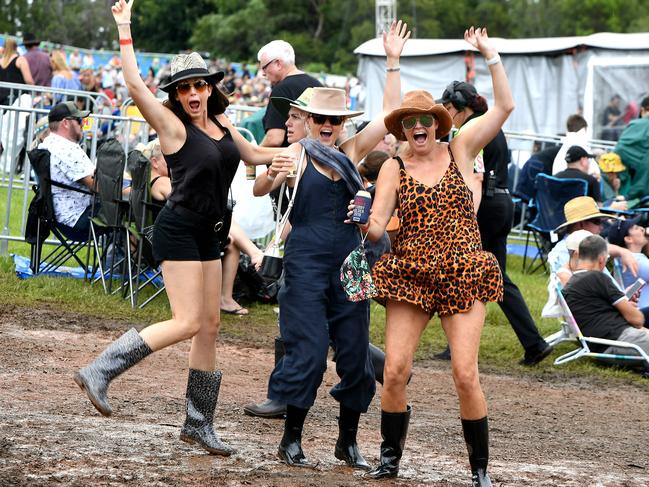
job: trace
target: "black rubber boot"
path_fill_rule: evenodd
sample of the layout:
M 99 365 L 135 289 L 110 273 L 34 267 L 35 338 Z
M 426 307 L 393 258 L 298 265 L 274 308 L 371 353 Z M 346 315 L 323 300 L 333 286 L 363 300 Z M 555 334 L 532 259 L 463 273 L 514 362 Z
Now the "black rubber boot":
M 381 434 L 383 439 L 380 450 L 380 465 L 366 474 L 368 478 L 374 479 L 393 478 L 397 476 L 399 471 L 399 465 L 405 444 L 412 408 L 408 406 L 406 412 L 396 413 L 381 412 Z
M 385 353 L 379 348 L 371 343 L 369 343 L 369 354 L 374 368 L 375 376 L 375 380 L 383 386 L 383 376 L 385 357 Z
M 236 451 L 221 441 L 214 431 L 213 426 L 213 420 L 221 382 L 222 374 L 220 370 L 212 372 L 193 369 L 189 369 L 189 374 L 186 395 L 186 419 L 180 434 L 180 440 L 192 444 L 197 443 L 211 454 L 229 456 Z
M 462 419 L 462 426 L 467 447 L 472 474 L 472 487 L 492 487 L 492 483 L 487 472 L 488 458 L 489 454 L 488 443 L 488 418 L 486 417 L 476 420 L 468 420 Z
M 369 465 L 363 457 L 359 450 L 357 443 L 357 435 L 358 425 L 361 413 L 347 408 L 342 404 L 340 404 L 339 431 L 339 435 L 335 447 L 335 458 L 342 460 L 350 467 L 366 470 L 370 469 Z
M 74 376 L 74 380 L 81 389 L 85 391 L 88 397 L 97 410 L 104 416 L 109 416 L 113 413 L 108 401 L 107 392 L 110 382 L 119 375 L 152 353 L 151 349 L 143 340 L 135 328 L 132 328 L 108 346 L 92 363 L 78 371 Z
M 287 412 L 283 437 L 278 448 L 278 457 L 288 465 L 293 466 L 300 467 L 315 468 L 314 464 L 309 463 L 304 455 L 301 445 L 302 432 L 304 423 L 308 410 L 287 405 Z

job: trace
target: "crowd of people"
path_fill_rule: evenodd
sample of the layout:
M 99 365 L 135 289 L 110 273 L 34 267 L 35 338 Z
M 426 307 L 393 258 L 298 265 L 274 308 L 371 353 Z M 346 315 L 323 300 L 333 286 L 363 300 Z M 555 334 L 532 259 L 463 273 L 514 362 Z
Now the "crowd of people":
M 463 39 L 483 56 L 493 83 L 493 102 L 490 106 L 471 84 L 453 80 L 438 99 L 422 89 L 401 94 L 400 55 L 411 34 L 404 23 L 394 21 L 383 37 L 386 60 L 383 112 L 346 138 L 345 122 L 363 113 L 350 107 L 346 90 L 326 87 L 296 66 L 293 47 L 280 39 L 260 47 L 258 73 L 209 64 L 196 52 L 179 54 L 166 66 L 143 77 L 138 68 L 131 28 L 132 1 L 119 0 L 111 7 L 119 35 L 120 55 L 98 71 L 80 54 L 42 53 L 34 36 L 24 36 L 33 44 L 22 62 L 15 53 L 3 57 L 2 66 L 28 82 L 71 89 L 110 90 L 117 101 L 130 96 L 156 136 L 143 150 L 151 166 L 150 192 L 157 209 L 152 240 L 154 260 L 161 266 L 172 317 L 138 331 L 130 328 L 73 378 L 102 416 L 112 415 L 107 393 L 111 381 L 153 353 L 184 340 L 190 340 L 185 419 L 179 438 L 216 455 L 230 456 L 236 451 L 216 434 L 213 426 L 222 376 L 218 368 L 217 347 L 221 312 L 240 315 L 249 313 L 232 295 L 240 252 L 246 253 L 257 270 L 263 268 L 266 257 L 231 218 L 230 186 L 240 163 L 267 167 L 257 177 L 250 197 L 270 194 L 275 204 L 278 240 L 284 240 L 283 280 L 279 295 L 279 333 L 275 365 L 264 401 L 243 408 L 249 416 L 285 418 L 277 456 L 290 467 L 313 467 L 302 446 L 306 420 L 323 379 L 329 347 L 333 348 L 339 381 L 329 392 L 339 404 L 335 457 L 373 479 L 397 477 L 413 410 L 407 395 L 416 347 L 432 316 L 438 314 L 449 346 L 442 356 L 450 361 L 473 486 L 490 486 L 488 406 L 479 381 L 478 352 L 488 302 L 498 302 L 523 347 L 522 365 L 534 366 L 550 355 L 554 348 L 543 339 L 518 287 L 506 273 L 506 243 L 513 219 L 513 202 L 508 186 L 509 151 L 502 127 L 515 106 L 506 73 L 486 29 L 469 27 Z M 587 181 L 589 195 L 573 199 L 565 205 L 565 223 L 555 230 L 564 236 L 548 257 L 554 279 L 559 279 L 575 317 L 594 336 L 630 341 L 649 351 L 649 335 L 643 326 L 649 310 L 649 292 L 644 289 L 628 298 L 623 293 L 639 275 L 649 280 L 646 234 L 638 219 L 624 219 L 601 211 L 605 203 L 626 211 L 632 202 L 624 199 L 619 168 L 625 156 L 595 164 L 590 150 L 575 142 L 584 128 L 582 118 L 571 116 L 564 146 L 543 154 L 542 171 Z M 40 145 L 51 152 L 52 179 L 81 189 L 94 186 L 92 164 L 77 144 L 81 136 L 81 119 L 89 114 L 72 103 L 55 101 L 49 116 L 50 133 Z M 361 452 L 358 424 L 374 397 L 377 381 L 382 384 L 379 464 L 371 467 Z M 352 300 L 341 284 L 341 267 L 358 248 L 366 249 L 375 292 Z M 265 136 L 259 145 L 252 144 L 238 132 L 225 113 L 230 102 L 267 105 L 263 120 Z M 70 199 L 63 188 L 55 200 L 56 219 L 71 238 L 81 238 L 91 214 L 87 198 Z M 385 353 L 369 343 L 369 296 L 386 306 Z M 354 195 L 367 189 L 374 197 L 367 222 L 353 223 L 358 206 Z M 621 285 L 605 275 L 608 255 L 618 259 L 625 271 Z M 600 187 L 607 181 L 614 196 L 607 202 Z M 556 293 L 547 305 L 556 315 Z M 168 95 L 162 104 L 157 98 L 158 90 Z M 608 243 L 598 236 L 605 227 Z

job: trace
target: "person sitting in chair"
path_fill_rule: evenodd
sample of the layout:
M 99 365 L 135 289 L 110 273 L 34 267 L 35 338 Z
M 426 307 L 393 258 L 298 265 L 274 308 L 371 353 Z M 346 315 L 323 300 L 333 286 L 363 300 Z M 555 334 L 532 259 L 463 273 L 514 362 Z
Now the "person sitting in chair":
M 37 148 L 50 151 L 50 175 L 53 183 L 61 183 L 79 190 L 62 188 L 52 184 L 52 195 L 56 222 L 57 226 L 67 238 L 77 241 L 84 241 L 89 237 L 90 219 L 92 215 L 92 196 L 86 192 L 94 186 L 95 166 L 78 143 L 82 137 L 82 119 L 88 116 L 90 112 L 79 110 L 73 101 L 58 103 L 49 111 L 48 120 L 50 133 Z
M 642 348 L 645 352 L 649 353 L 649 329 L 643 327 L 648 315 L 638 309 L 636 302 L 629 300 L 603 271 L 609 258 L 607 241 L 598 235 L 591 235 L 582 240 L 579 246 L 579 263 L 572 277 L 563 291 L 564 297 L 584 335 L 594 337 L 627 342 L 635 344 Z M 638 354 L 634 349 L 593 344 L 589 346 L 593 351 L 621 355 Z

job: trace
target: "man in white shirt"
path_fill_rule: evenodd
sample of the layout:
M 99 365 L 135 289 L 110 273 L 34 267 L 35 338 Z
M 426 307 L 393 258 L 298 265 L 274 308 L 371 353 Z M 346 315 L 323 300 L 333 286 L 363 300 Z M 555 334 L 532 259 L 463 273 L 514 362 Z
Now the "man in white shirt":
M 554 175 L 566 169 L 567 165 L 565 157 L 569 148 L 573 146 L 578 146 L 583 148 L 587 153 L 591 153 L 587 131 L 588 124 L 585 119 L 579 114 L 574 114 L 569 116 L 566 122 L 567 133 L 562 140 L 562 145 L 559 151 L 555 157 L 552 169 L 552 174 Z M 599 181 L 600 175 L 600 170 L 595 160 L 590 160 L 587 173 L 594 177 Z
M 54 184 L 58 182 L 85 192 L 93 188 L 95 167 L 79 144 L 82 136 L 82 120 L 89 115 L 89 111 L 80 111 L 73 101 L 58 103 L 51 110 L 48 116 L 50 133 L 39 146 L 39 149 L 47 149 L 50 153 L 50 177 Z M 54 209 L 57 226 L 65 236 L 73 240 L 84 241 L 88 238 L 91 213 L 91 196 L 82 192 L 58 187 L 52 183 L 52 192 Z

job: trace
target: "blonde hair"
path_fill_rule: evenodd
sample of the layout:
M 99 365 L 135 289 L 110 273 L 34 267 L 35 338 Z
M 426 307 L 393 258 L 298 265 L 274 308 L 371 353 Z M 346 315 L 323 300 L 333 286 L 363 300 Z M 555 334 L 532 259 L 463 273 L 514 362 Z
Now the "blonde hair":
M 5 40 L 3 56 L 2 57 L 3 64 L 9 61 L 13 55 L 17 53 L 17 44 L 15 40 L 11 38 L 7 37 Z
M 159 139 L 157 138 L 149 142 L 141 151 L 145 157 L 150 160 L 153 157 L 159 158 L 162 154 Z
M 69 68 L 66 62 L 64 54 L 58 50 L 54 50 L 51 55 L 51 61 L 54 67 L 54 70 L 59 71 L 69 71 Z

